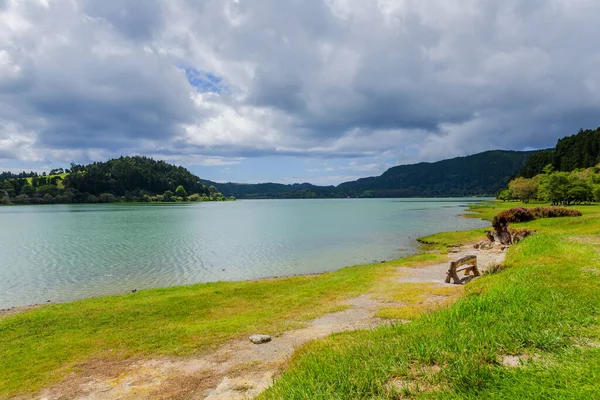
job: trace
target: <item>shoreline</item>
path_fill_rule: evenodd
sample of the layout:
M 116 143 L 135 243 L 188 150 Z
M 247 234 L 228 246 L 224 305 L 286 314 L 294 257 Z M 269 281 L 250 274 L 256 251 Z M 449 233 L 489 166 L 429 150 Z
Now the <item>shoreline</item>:
M 200 285 L 226 283 L 245 283 L 269 281 L 274 281 L 297 277 L 315 277 L 349 268 L 353 268 L 366 265 L 376 265 L 391 262 L 401 262 L 406 259 L 423 254 L 431 250 L 424 249 L 429 245 L 435 244 L 420 239 L 431 237 L 442 234 L 449 234 L 472 231 L 473 229 L 462 231 L 442 231 L 433 233 L 412 239 L 414 243 L 414 251 L 399 258 L 375 260 L 371 262 L 340 267 L 329 271 L 303 273 L 286 275 L 275 275 L 250 279 L 236 280 L 224 280 L 199 282 L 182 285 L 149 287 L 140 289 L 134 288 L 125 292 L 86 297 L 69 300 L 50 300 L 29 304 L 18 305 L 4 308 L 0 308 L 0 319 L 13 315 L 19 314 L 30 310 L 52 305 L 64 304 L 88 300 L 122 296 L 143 291 L 167 289 L 187 288 Z M 469 211 L 473 205 L 481 205 L 487 203 L 493 204 L 495 201 L 483 200 L 481 202 L 465 204 L 465 208 L 462 213 L 457 216 L 460 218 L 486 220 L 477 216 L 480 212 L 474 211 Z M 79 203 L 75 205 L 159 205 L 189 204 L 190 202 L 156 203 L 130 202 L 128 203 Z M 9 204 L 16 206 L 27 206 L 38 205 L 43 206 L 74 205 L 72 204 Z M 299 200 L 297 199 L 265 199 L 268 200 Z M 465 243 L 459 243 L 448 247 L 457 247 Z
M 5 374 L 4 383 L 0 378 L 0 395 L 12 396 L 54 393 L 59 395 L 42 397 L 57 398 L 74 390 L 78 393 L 91 387 L 105 400 L 106 386 L 90 386 L 90 382 L 113 382 L 116 375 L 108 381 L 106 375 L 97 375 L 99 371 L 118 371 L 126 377 L 140 366 L 159 370 L 159 387 L 167 386 L 172 372 L 182 379 L 188 375 L 187 359 L 206 368 L 202 358 L 211 354 L 216 349 L 246 349 L 250 355 L 268 346 L 255 347 L 247 341 L 248 335 L 258 333 L 270 335 L 277 349 L 283 337 L 290 340 L 286 358 L 264 365 L 276 376 L 283 371 L 296 346 L 334 332 L 412 319 L 455 300 L 465 286 L 442 284 L 449 258 L 456 256 L 451 250 L 459 243 L 470 243 L 482 237 L 480 230 L 439 233 L 427 236 L 434 245 L 420 245 L 416 254 L 398 259 L 343 268 L 336 271 L 247 281 L 210 283 L 143 290 L 126 294 L 83 299 L 76 301 L 13 307 L 0 313 L 0 323 L 7 334 L 4 338 L 7 368 L 0 367 L 0 375 Z M 439 283 L 431 284 L 431 274 L 423 280 L 403 280 L 402 275 L 407 271 L 427 272 L 431 266 L 437 266 L 432 272 Z M 42 339 L 35 339 L 42 333 L 37 329 L 40 319 L 53 321 Z M 364 324 L 351 324 L 352 315 L 359 316 Z M 307 336 L 299 342 L 295 332 L 305 332 Z M 220 374 L 217 383 L 225 384 L 227 377 Z M 235 373 L 248 371 L 243 363 Z M 43 340 L 47 345 L 39 349 L 37 340 Z M 209 368 L 221 369 L 219 360 Z M 170 369 L 169 365 L 181 365 L 182 369 Z M 250 380 L 263 382 L 253 374 Z M 149 364 L 140 364 L 140 360 L 149 360 Z M 131 389 L 131 382 L 123 386 Z M 14 348 L 10 343 L 21 343 Z M 22 354 L 28 355 L 22 362 Z

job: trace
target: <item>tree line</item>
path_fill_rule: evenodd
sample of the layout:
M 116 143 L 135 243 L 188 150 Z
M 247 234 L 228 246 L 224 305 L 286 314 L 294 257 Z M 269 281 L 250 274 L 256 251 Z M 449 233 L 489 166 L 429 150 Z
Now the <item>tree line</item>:
M 561 171 L 555 171 L 552 164 L 548 164 L 543 170 L 543 172 L 531 178 L 518 177 L 510 181 L 507 188 L 498 193 L 497 198 L 505 201 L 518 200 L 528 203 L 532 200 L 536 200 L 549 202 L 554 205 L 567 205 L 589 203 L 595 201 L 600 203 L 600 166 L 585 169 L 581 168 L 569 172 Z
M 53 169 L 49 174 L 25 173 L 15 174 L 8 172 L 0 173 L 0 203 L 8 204 L 101 203 L 127 202 L 219 201 L 230 200 L 235 198 L 227 198 L 217 191 L 214 185 L 204 185 L 199 178 L 184 168 L 146 157 L 122 157 L 104 162 L 98 162 L 87 165 L 72 164 L 70 169 Z
M 577 134 L 559 139 L 555 148 L 541 151 L 534 154 L 526 161 L 518 176 L 509 182 L 508 187 L 498 192 L 497 198 L 504 200 L 520 200 L 526 203 L 532 200 L 547 201 L 555 205 L 565 205 L 578 204 L 596 201 L 600 203 L 600 127 L 593 130 L 580 130 Z

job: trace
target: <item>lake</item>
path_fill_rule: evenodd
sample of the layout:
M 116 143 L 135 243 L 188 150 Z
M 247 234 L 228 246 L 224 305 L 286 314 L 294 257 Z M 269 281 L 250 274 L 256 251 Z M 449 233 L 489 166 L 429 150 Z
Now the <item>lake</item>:
M 0 308 L 123 293 L 138 289 L 224 280 L 241 280 L 331 271 L 347 266 L 402 257 L 417 252 L 416 237 L 443 231 L 465 230 L 489 225 L 482 220 L 461 218 L 467 204 L 483 199 L 339 199 L 317 200 L 246 200 L 214 203 L 79 205 L 16 206 L 0 207 Z

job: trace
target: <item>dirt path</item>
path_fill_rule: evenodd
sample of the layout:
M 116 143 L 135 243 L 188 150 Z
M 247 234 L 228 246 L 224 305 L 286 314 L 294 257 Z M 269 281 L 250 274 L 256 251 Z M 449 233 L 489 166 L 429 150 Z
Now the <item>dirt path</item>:
M 374 328 L 385 321 L 374 316 L 381 307 L 390 306 L 389 302 L 377 300 L 367 294 L 345 301 L 347 309 L 315 319 L 302 329 L 287 331 L 267 343 L 256 345 L 246 339 L 229 342 L 211 353 L 201 357 L 191 358 L 157 358 L 149 360 L 130 360 L 111 363 L 106 361 L 92 361 L 81 368 L 88 373 L 72 376 L 52 388 L 44 390 L 34 399 L 54 400 L 61 399 L 100 400 L 125 399 L 246 399 L 254 397 L 272 384 L 273 380 L 284 368 L 288 359 L 298 347 L 310 341 L 343 331 Z M 432 283 L 444 286 L 452 286 L 444 283 L 445 274 L 448 268 L 448 262 L 417 268 L 398 267 L 396 281 L 404 283 Z M 449 257 L 454 260 L 468 254 L 477 254 L 481 270 L 491 263 L 503 262 L 504 252 L 499 249 L 476 250 L 471 246 L 454 250 Z

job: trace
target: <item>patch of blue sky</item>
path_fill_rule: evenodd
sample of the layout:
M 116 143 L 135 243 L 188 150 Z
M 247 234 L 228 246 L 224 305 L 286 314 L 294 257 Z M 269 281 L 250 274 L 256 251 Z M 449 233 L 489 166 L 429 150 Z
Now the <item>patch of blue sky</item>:
M 212 73 L 208 72 L 204 72 L 197 69 L 190 67 L 180 66 L 178 67 L 185 72 L 188 82 L 200 92 L 211 92 L 219 94 L 223 92 L 226 88 L 223 82 L 223 78 Z

